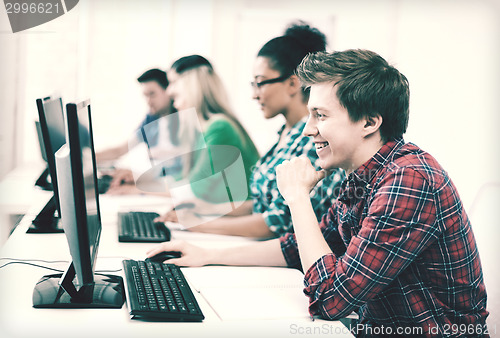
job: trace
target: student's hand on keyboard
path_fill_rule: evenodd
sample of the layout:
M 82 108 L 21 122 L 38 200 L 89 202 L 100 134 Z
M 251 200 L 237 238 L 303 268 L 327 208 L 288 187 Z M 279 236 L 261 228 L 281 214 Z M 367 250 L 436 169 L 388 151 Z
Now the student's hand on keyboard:
M 179 265 L 177 266 L 196 267 L 206 265 L 210 263 L 211 251 L 207 249 L 196 246 L 184 241 L 173 240 L 171 241 L 162 243 L 154 247 L 147 252 L 147 258 L 155 256 L 165 251 L 175 251 L 181 253 L 181 258 L 172 258 L 164 263 Z
M 110 184 L 108 189 L 107 194 L 114 195 L 141 194 L 144 192 L 136 187 L 132 171 L 128 169 L 116 169 L 112 174 L 113 178 Z
M 124 195 L 137 194 L 135 195 L 143 194 L 144 192 L 137 188 L 135 184 L 122 184 L 122 185 L 115 187 L 111 187 L 111 185 L 106 194 L 113 195 Z
M 163 222 L 163 223 L 167 222 L 171 222 L 178 223 L 178 219 L 175 210 L 171 210 L 166 213 L 154 219 L 154 222 Z
M 162 215 L 158 217 L 153 221 L 157 222 L 161 222 L 165 223 L 168 222 L 177 223 L 181 223 L 185 230 L 189 230 L 189 228 L 194 227 L 204 222 L 195 211 L 195 204 L 190 202 L 186 202 L 175 206 L 173 209 Z
M 115 188 L 120 186 L 124 184 L 135 184 L 134 177 L 132 171 L 128 169 L 117 169 L 112 173 L 113 179 L 110 185 L 111 188 Z
M 181 214 L 180 222 L 175 210 L 172 210 L 154 219 L 154 222 L 158 222 L 163 223 L 171 230 L 193 231 L 194 232 L 210 232 L 209 229 L 206 231 L 205 230 L 206 221 L 205 221 L 191 211 L 187 210 L 182 210 L 178 212 Z

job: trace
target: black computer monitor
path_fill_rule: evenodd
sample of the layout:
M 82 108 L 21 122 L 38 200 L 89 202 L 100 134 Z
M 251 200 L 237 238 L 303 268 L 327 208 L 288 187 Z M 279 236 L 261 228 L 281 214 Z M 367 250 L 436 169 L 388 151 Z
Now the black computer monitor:
M 53 195 L 45 206 L 36 217 L 33 221 L 31 226 L 28 230 L 29 233 L 59 233 L 63 231 L 59 224 L 59 220 L 60 210 L 54 154 L 66 143 L 63 107 L 61 98 L 49 98 L 37 99 L 36 102 L 39 118 L 39 120 L 36 124 L 39 141 L 42 154 L 47 163 L 47 168 L 37 180 L 36 184 L 46 190 L 53 190 Z M 50 175 L 50 182 L 46 179 Z
M 65 273 L 45 276 L 40 280 L 33 292 L 33 307 L 92 308 L 120 308 L 124 302 L 124 293 L 122 277 L 95 273 L 95 265 L 101 232 L 101 225 L 95 155 L 92 134 L 90 104 L 88 100 L 77 104 L 66 104 L 66 110 L 67 142 L 55 155 L 59 194 L 61 203 L 61 220 L 68 243 L 72 261 Z
M 37 186 L 43 189 L 43 190 L 52 191 L 53 189 L 51 180 L 49 174 L 49 169 L 47 164 L 46 167 L 42 173 L 37 179 L 35 183 L 35 186 Z M 41 129 L 41 125 L 39 121 L 35 121 L 35 128 L 37 133 L 40 149 L 41 154 L 44 161 L 47 162 L 47 158 L 45 148 L 43 141 L 43 135 Z

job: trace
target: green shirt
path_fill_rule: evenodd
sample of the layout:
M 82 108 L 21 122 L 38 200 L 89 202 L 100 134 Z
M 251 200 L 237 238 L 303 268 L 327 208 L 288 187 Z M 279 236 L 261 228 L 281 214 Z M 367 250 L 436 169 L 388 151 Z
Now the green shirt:
M 249 184 L 252 168 L 259 158 L 258 152 L 250 137 L 239 128 L 236 123 L 222 114 L 218 114 L 210 119 L 208 125 L 200 142 L 204 142 L 206 146 L 200 150 L 196 151 L 193 156 L 194 164 L 189 176 L 191 188 L 196 197 L 210 203 L 219 203 L 250 200 Z

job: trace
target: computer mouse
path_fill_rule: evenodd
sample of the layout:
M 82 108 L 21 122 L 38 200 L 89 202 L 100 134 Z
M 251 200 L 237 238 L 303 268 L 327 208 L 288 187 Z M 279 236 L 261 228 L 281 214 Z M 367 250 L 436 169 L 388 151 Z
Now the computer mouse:
M 156 262 L 161 263 L 165 261 L 173 258 L 177 258 L 181 257 L 181 253 L 177 251 L 164 251 L 154 256 L 147 258 L 146 257 L 146 261 Z

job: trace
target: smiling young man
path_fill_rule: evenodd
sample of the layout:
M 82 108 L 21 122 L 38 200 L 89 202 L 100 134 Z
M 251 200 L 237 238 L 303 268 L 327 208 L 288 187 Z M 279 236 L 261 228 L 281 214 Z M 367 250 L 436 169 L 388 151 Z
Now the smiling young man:
M 309 106 L 311 114 L 304 133 L 314 139 L 321 167 L 325 170 L 340 167 L 346 170 L 348 177 L 338 198 L 319 226 L 312 220 L 306 193 L 322 176 L 304 158 L 284 164 L 277 172 L 279 189 L 290 207 L 296 235 L 283 240 L 282 246 L 291 248 L 284 253 L 289 266 L 299 266 L 298 256 L 306 274 L 306 293 L 310 298 L 310 311 L 331 319 L 339 318 L 358 308 L 361 326 L 360 336 L 385 327 L 385 333 L 414 328 L 414 333 L 444 336 L 453 333 L 451 327 L 460 327 L 462 331 L 453 332 L 465 336 L 485 334 L 486 294 L 478 251 L 469 221 L 455 187 L 445 171 L 432 156 L 411 143 L 405 143 L 402 137 L 407 128 L 409 108 L 409 84 L 404 76 L 377 54 L 364 50 L 351 50 L 332 54 L 320 53 L 307 57 L 299 67 L 298 74 L 302 81 L 311 87 Z
M 478 251 L 470 223 L 455 187 L 445 171 L 432 156 L 411 143 L 405 143 L 402 137 L 407 128 L 409 109 L 409 85 L 406 77 L 375 53 L 364 50 L 348 50 L 342 52 L 309 54 L 302 62 L 297 71 L 300 80 L 311 88 L 308 106 L 311 112 L 304 133 L 314 139 L 322 171 L 317 172 L 307 158 L 296 158 L 277 167 L 278 187 L 290 208 L 295 232 L 279 239 L 252 244 L 245 247 L 214 250 L 202 249 L 184 242 L 164 243 L 150 252 L 149 257 L 163 250 L 181 250 L 182 257 L 168 262 L 183 265 L 224 264 L 237 265 L 271 265 L 301 268 L 305 273 L 305 294 L 310 298 L 309 313 L 328 319 L 339 319 L 355 311 L 360 315 L 356 331 L 358 336 L 385 335 L 452 336 L 483 336 L 486 332 L 486 293 Z M 330 170 L 341 167 L 348 175 L 337 198 L 318 225 L 308 193 Z

